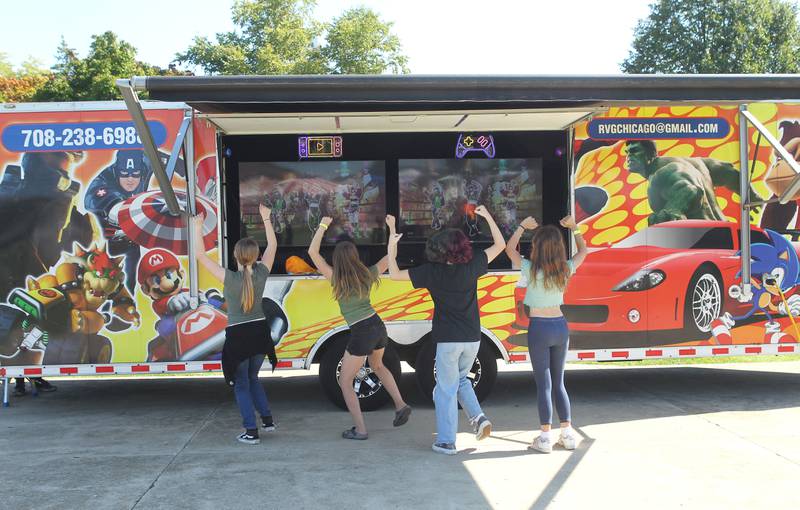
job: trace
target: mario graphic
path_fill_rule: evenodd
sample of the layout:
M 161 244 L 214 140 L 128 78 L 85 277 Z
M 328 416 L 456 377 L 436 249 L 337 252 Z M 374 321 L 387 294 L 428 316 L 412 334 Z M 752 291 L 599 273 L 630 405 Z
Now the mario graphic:
M 143 293 L 152 298 L 152 308 L 159 317 L 155 327 L 159 336 L 148 343 L 148 361 L 176 360 L 182 351 L 178 340 L 178 323 L 183 315 L 193 312 L 191 302 L 189 289 L 183 286 L 185 274 L 177 257 L 168 250 L 157 248 L 145 253 L 140 262 L 137 273 L 137 280 Z M 224 301 L 218 290 L 212 289 L 199 298 L 201 306 L 210 306 L 218 310 L 224 309 Z

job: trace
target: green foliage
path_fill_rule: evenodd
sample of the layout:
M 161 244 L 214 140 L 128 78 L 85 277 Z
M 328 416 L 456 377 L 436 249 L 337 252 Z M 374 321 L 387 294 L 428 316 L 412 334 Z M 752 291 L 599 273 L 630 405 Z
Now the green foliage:
M 6 53 L 0 52 L 0 77 L 5 77 L 12 76 L 14 73 L 12 66 L 8 60 Z
M 93 36 L 89 52 L 86 58 L 82 59 L 63 40 L 57 51 L 56 63 L 53 67 L 53 77 L 36 93 L 35 100 L 44 101 L 110 100 L 121 98 L 114 81 L 119 78 L 148 74 L 153 68 L 136 60 L 136 49 L 130 44 L 121 40 L 111 31 Z
M 408 73 L 407 59 L 400 51 L 401 46 L 399 38 L 390 32 L 392 24 L 382 22 L 374 11 L 362 7 L 349 10 L 329 25 L 326 38 L 327 44 L 320 51 L 327 65 L 328 72 L 335 74 L 379 74 L 388 69 L 394 74 Z
M 336 74 L 355 73 L 374 74 L 390 71 L 395 73 L 408 72 L 406 57 L 402 55 L 399 38 L 391 32 L 391 23 L 382 22 L 374 11 L 364 8 L 351 9 L 329 23 L 319 23 L 313 19 L 314 0 L 236 0 L 232 10 L 232 19 L 237 29 L 231 32 L 217 34 L 214 42 L 204 37 L 197 37 L 186 51 L 176 55 L 176 62 L 201 67 L 207 74 Z
M 629 55 L 621 65 L 622 71 L 628 73 L 797 73 L 800 69 L 800 25 L 797 18 L 798 11 L 796 3 L 786 0 L 658 0 L 652 4 L 649 16 L 638 23 Z

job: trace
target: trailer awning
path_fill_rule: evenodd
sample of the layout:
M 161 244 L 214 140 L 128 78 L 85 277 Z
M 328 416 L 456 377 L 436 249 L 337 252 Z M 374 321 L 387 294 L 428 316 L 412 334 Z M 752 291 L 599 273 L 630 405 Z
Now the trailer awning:
M 325 76 L 221 76 L 135 77 L 130 82 L 136 89 L 148 91 L 150 99 L 185 102 L 228 134 L 289 133 L 481 130 L 563 130 L 578 120 L 610 106 L 675 103 L 720 103 L 739 104 L 751 102 L 800 99 L 800 75 L 704 75 L 518 76 L 331 75 Z
M 148 91 L 151 99 L 186 102 L 205 113 L 328 112 L 336 111 L 481 110 L 512 108 L 553 108 L 643 103 L 690 102 L 740 103 L 760 101 L 800 99 L 800 75 L 608 75 L 604 76 L 556 75 L 533 76 L 327 75 L 323 76 L 198 76 L 134 77 L 131 83 L 136 89 Z

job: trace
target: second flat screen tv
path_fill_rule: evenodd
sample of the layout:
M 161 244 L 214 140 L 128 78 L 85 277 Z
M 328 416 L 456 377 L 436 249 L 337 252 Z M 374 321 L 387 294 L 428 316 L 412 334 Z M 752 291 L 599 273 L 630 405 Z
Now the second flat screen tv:
M 422 242 L 438 231 L 447 228 L 461 228 L 473 242 L 487 242 L 491 240 L 491 235 L 485 222 L 475 215 L 474 210 L 477 205 L 486 205 L 507 239 L 526 216 L 532 216 L 542 222 L 542 158 L 509 159 L 403 159 L 399 160 L 400 227 L 405 240 Z

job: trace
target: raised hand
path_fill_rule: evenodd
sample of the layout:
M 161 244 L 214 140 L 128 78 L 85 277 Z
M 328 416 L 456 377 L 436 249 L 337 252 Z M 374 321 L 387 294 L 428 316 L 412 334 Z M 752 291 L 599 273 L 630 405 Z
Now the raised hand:
M 387 214 L 385 220 L 387 225 L 391 232 L 395 232 L 396 228 L 396 217 L 390 214 Z
M 484 205 L 480 205 L 475 208 L 475 214 L 484 218 L 488 218 L 492 216 L 491 215 L 488 210 Z
M 271 211 L 272 210 L 263 204 L 259 204 L 259 212 L 262 218 L 262 221 L 266 222 L 270 217 Z
M 561 226 L 570 230 L 574 230 L 578 227 L 576 223 L 571 215 L 568 215 L 563 218 L 560 221 Z
M 536 229 L 539 225 L 537 221 L 536 221 L 533 217 L 529 216 L 522 220 L 520 224 L 520 226 L 527 230 L 532 230 Z
M 320 221 L 320 225 L 325 225 L 323 226 L 327 227 L 332 223 L 333 219 L 333 218 L 328 216 L 324 216 Z

